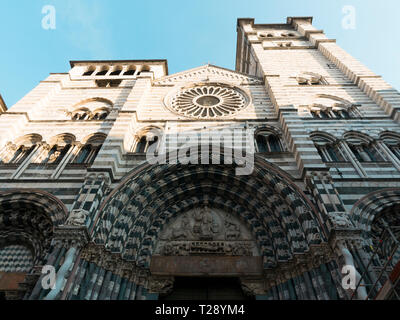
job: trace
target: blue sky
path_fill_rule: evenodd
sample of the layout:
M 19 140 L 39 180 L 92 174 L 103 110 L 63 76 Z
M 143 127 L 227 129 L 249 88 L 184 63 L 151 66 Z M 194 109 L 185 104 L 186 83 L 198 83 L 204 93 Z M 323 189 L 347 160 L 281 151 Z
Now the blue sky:
M 400 11 L 400 0 L 337 0 L 333 1 L 323 0 L 171 0 L 33 0 L 9 0 L 0 2 L 0 91 L 9 108 L 33 88 L 51 72 L 68 72 L 70 60 L 110 59 L 168 59 L 170 74 L 210 63 L 234 70 L 236 45 L 236 21 L 238 17 L 250 17 L 255 18 L 256 23 L 284 23 L 287 16 L 314 16 L 314 26 L 324 30 L 328 37 L 335 38 L 339 45 L 396 88 L 400 90 L 400 51 L 398 15 Z M 46 30 L 42 28 L 42 8 L 46 5 L 53 5 L 56 9 L 56 30 Z M 343 14 L 342 9 L 346 5 L 352 5 L 356 10 L 356 24 L 354 30 L 344 29 L 342 25 Z

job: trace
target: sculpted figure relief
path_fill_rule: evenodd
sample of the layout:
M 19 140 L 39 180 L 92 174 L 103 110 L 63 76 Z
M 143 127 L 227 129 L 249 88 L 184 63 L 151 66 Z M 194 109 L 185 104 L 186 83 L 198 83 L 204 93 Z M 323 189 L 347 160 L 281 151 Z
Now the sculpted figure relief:
M 181 226 L 176 227 L 172 230 L 171 239 L 174 240 L 182 239 L 186 239 L 191 236 L 190 235 L 191 231 L 190 230 L 190 221 L 187 215 L 185 214 L 182 219 L 180 225 Z
M 225 225 L 226 239 L 229 240 L 237 240 L 240 236 L 240 226 L 236 223 L 232 221 L 231 221 L 227 218 L 225 221 Z
M 205 205 L 205 206 L 193 209 L 179 216 L 163 227 L 155 250 L 156 254 L 168 256 L 180 256 L 209 254 L 237 256 L 251 256 L 258 253 L 258 249 L 253 236 L 246 226 L 242 225 L 238 219 L 218 209 L 212 209 Z
M 203 208 L 195 210 L 193 215 L 194 219 L 193 233 L 197 235 L 201 239 L 212 239 L 214 235 L 219 232 L 219 225 L 215 222 L 212 214 L 207 205 Z
M 347 215 L 346 212 L 330 212 L 329 215 L 330 220 L 334 228 L 336 227 L 343 228 L 352 228 L 353 226 L 352 222 L 351 221 Z
M 77 210 L 72 210 L 65 224 L 65 225 L 76 226 L 82 226 L 84 225 L 86 221 L 86 217 L 87 217 L 89 213 L 85 210 L 81 209 L 75 209 Z

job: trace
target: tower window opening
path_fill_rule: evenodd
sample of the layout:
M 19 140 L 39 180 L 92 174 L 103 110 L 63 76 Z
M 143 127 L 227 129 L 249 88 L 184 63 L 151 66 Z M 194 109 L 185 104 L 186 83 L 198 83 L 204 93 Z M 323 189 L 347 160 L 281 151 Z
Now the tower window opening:
M 123 71 L 121 69 L 117 69 L 110 73 L 110 76 L 116 76 L 121 75 L 119 74 Z

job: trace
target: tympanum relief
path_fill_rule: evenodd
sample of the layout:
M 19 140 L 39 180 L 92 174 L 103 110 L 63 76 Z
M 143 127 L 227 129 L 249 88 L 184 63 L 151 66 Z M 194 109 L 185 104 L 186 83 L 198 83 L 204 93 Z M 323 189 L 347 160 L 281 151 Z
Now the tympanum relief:
M 171 220 L 163 229 L 156 247 L 155 255 L 174 256 L 201 255 L 208 254 L 238 256 L 258 256 L 259 252 L 254 237 L 246 225 L 237 218 L 232 215 L 217 209 L 211 208 L 206 205 L 186 212 Z

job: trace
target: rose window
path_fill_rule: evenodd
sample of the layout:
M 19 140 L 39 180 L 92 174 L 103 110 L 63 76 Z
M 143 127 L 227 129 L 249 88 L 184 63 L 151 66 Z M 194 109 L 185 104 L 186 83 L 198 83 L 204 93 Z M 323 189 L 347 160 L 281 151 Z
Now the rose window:
M 218 86 L 198 86 L 200 87 L 195 87 L 184 89 L 172 96 L 168 105 L 172 111 L 187 117 L 199 119 L 206 119 L 230 116 L 245 108 L 248 104 L 248 100 L 243 93 L 236 89 L 228 87 Z

